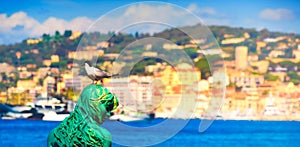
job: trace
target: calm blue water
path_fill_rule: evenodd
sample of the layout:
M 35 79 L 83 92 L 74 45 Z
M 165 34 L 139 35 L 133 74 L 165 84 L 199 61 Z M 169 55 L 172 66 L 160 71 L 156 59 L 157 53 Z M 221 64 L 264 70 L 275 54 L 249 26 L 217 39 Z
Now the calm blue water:
M 198 133 L 198 127 L 200 120 L 191 120 L 183 130 L 168 140 L 155 146 L 255 146 L 300 146 L 300 122 L 252 121 L 215 121 L 209 129 L 203 133 Z M 58 125 L 60 122 L 31 121 L 32 120 L 0 120 L 0 147 L 9 146 L 46 146 L 46 143 L 48 132 Z M 128 122 L 127 125 L 136 126 L 147 126 L 159 123 L 163 119 L 157 119 L 151 122 L 142 121 L 138 122 Z M 109 125 L 114 122 L 106 122 L 105 125 Z M 118 146 L 120 145 L 114 144 L 112 146 Z M 175 122 L 179 120 L 171 120 Z

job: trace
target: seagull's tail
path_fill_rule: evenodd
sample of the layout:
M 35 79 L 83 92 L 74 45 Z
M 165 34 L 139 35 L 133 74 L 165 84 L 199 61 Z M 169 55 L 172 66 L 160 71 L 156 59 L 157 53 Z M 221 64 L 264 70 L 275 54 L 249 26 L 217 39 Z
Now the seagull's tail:
M 120 76 L 119 72 L 118 74 L 112 74 L 111 77 L 113 77 Z
M 109 78 L 119 76 L 119 74 L 108 74 L 101 77 L 102 78 Z

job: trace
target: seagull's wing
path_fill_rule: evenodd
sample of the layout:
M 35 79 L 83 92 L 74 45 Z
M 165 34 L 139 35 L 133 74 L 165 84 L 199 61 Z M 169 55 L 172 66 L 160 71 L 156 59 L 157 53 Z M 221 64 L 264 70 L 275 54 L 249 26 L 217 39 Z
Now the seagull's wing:
M 87 74 L 90 79 L 95 80 L 99 80 L 103 78 L 108 78 L 112 76 L 112 75 L 95 67 L 91 66 L 86 63 L 85 65 L 85 69 Z
M 95 75 L 100 78 L 105 78 L 110 77 L 112 76 L 108 73 L 97 68 L 94 68 Z

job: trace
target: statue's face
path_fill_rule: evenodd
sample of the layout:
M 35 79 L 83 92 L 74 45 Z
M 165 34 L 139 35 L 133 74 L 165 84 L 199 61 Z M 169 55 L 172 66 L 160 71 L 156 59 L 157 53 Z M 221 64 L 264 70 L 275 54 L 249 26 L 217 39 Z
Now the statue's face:
M 77 104 L 82 110 L 84 116 L 87 116 L 87 120 L 92 122 L 95 123 L 101 124 L 102 123 L 109 118 L 110 114 L 110 111 L 114 110 L 118 105 L 118 98 L 105 88 L 99 85 L 90 84 L 82 92 L 80 96 L 80 98 Z

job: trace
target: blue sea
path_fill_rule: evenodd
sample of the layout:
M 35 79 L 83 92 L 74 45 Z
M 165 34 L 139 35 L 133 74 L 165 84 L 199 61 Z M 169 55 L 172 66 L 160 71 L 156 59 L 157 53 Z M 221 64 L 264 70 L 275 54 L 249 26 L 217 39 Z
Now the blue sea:
M 185 127 L 165 141 L 153 146 L 170 146 L 224 146 L 300 146 L 300 122 L 294 121 L 231 121 L 215 120 L 212 124 L 205 132 L 201 133 L 198 132 L 198 127 L 201 120 L 195 119 L 189 121 Z M 22 146 L 26 147 L 33 146 L 46 146 L 48 133 L 61 122 L 51 122 L 35 120 L 0 120 L 0 147 L 13 146 Z M 127 122 L 123 125 L 137 127 L 154 126 L 164 121 L 164 119 L 155 119 L 152 121 L 145 121 Z M 122 129 L 118 128 L 115 128 L 118 133 L 112 133 L 113 137 L 119 138 L 117 137 L 122 134 Z M 124 137 L 124 139 L 133 138 L 142 138 L 146 136 L 138 136 L 132 135 Z M 115 122 L 109 121 L 103 125 L 104 127 L 113 126 Z M 165 131 L 175 126 L 169 125 L 160 131 Z M 181 120 L 169 120 L 175 124 Z M 121 145 L 113 142 L 113 146 L 121 146 Z M 161 137 L 159 136 L 151 136 L 151 132 L 150 135 L 145 137 Z M 114 127 L 107 129 L 109 130 L 114 129 Z

